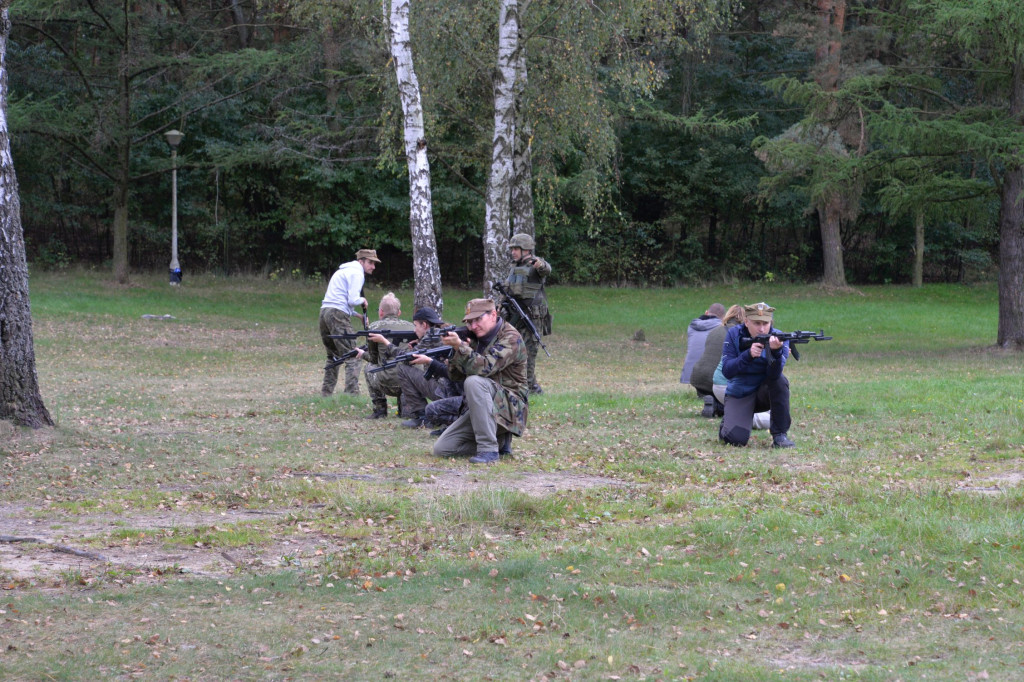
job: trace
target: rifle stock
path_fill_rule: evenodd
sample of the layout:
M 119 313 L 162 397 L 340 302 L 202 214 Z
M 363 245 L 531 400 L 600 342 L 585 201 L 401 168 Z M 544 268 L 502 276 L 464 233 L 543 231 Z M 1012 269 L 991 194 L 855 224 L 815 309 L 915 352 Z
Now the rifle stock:
M 368 347 L 364 345 L 358 348 L 349 351 L 339 356 L 332 356 L 332 359 L 325 365 L 324 369 L 326 370 L 344 363 L 349 359 L 358 355 L 359 351 L 366 352 Z

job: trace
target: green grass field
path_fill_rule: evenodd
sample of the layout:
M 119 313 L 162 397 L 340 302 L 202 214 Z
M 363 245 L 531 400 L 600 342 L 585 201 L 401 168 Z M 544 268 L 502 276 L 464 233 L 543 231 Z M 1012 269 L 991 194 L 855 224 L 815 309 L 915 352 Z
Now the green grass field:
M 1021 355 L 994 350 L 998 301 L 995 286 L 870 287 L 846 294 L 779 284 L 664 290 L 552 288 L 555 331 L 537 365 L 546 392 L 532 401 L 527 437 L 514 440 L 515 458 L 486 468 L 432 457 L 428 432 L 402 429 L 397 418 L 370 421 L 368 397 L 319 397 L 323 354 L 316 326 L 322 283 L 193 277 L 172 289 L 161 274 L 118 288 L 99 273 L 33 274 L 31 284 L 38 372 L 44 399 L 59 426 L 35 432 L 0 424 L 0 535 L 27 539 L 0 543 L 0 677 L 7 679 L 312 679 L 1007 680 L 1024 678 L 1024 397 Z M 801 346 L 802 361 L 789 363 L 796 449 L 772 450 L 768 434 L 756 431 L 748 448 L 723 447 L 691 388 L 678 384 L 687 323 L 715 300 L 727 305 L 765 300 L 777 307 L 777 328 L 824 330 L 835 340 Z M 445 318 L 457 322 L 472 291 L 447 292 Z

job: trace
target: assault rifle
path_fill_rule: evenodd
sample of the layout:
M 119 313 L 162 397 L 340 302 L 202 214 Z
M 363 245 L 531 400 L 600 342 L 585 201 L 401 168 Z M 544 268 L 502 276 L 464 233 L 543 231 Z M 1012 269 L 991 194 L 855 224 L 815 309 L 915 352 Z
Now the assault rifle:
M 550 358 L 551 356 L 542 340 L 542 337 L 531 319 L 523 310 L 519 303 L 502 283 L 495 282 L 492 288 L 504 296 L 502 307 L 509 311 L 508 318 L 513 313 L 517 314 L 525 323 L 532 334 L 546 354 Z
M 414 359 L 413 355 L 421 355 L 429 357 L 432 359 L 444 360 L 450 357 L 454 349 L 448 345 L 443 345 L 421 351 L 410 351 L 400 354 L 376 367 L 367 370 L 367 373 L 375 373 L 389 369 L 401 364 L 408 364 Z
M 769 365 L 774 362 L 774 357 L 770 349 L 769 342 L 770 337 L 774 336 L 783 342 L 789 341 L 791 354 L 795 360 L 800 360 L 799 354 L 793 344 L 808 344 L 811 340 L 820 341 L 832 340 L 832 336 L 825 336 L 823 330 L 818 332 L 808 331 L 780 332 L 743 338 L 740 341 L 740 351 L 747 350 L 755 343 L 763 344 L 764 349 L 768 351 L 766 357 Z
M 365 352 L 367 351 L 367 346 L 364 346 L 348 351 L 340 356 L 332 356 L 332 359 L 325 365 L 324 369 L 326 370 L 344 363 L 349 359 L 358 355 L 360 351 Z
M 410 341 L 418 338 L 414 330 L 367 329 L 353 332 L 334 335 L 329 335 L 328 338 L 337 339 L 346 339 L 350 340 L 362 337 L 367 337 L 372 334 L 379 334 L 393 341 Z

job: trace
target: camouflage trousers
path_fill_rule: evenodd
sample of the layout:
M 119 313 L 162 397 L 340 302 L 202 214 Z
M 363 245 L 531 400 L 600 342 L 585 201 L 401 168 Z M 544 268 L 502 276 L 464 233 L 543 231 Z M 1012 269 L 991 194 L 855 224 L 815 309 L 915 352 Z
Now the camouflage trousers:
M 375 369 L 378 365 L 367 364 L 364 371 L 364 375 L 367 383 L 369 395 L 375 406 L 382 404 L 386 407 L 387 395 L 401 398 L 402 392 L 398 377 L 397 370 L 401 365 L 381 371 L 371 373 L 370 369 Z M 401 416 L 412 416 L 405 414 L 404 406 L 399 402 Z
M 319 328 L 323 344 L 327 352 L 327 360 L 329 364 L 335 356 L 340 356 L 356 347 L 356 339 L 332 339 L 327 336 L 354 332 L 350 316 L 339 309 L 327 307 L 320 310 L 319 321 Z M 344 393 L 352 395 L 359 395 L 359 365 L 363 362 L 357 358 L 352 358 L 345 362 L 345 384 Z M 336 365 L 326 370 L 325 368 L 321 394 L 325 396 L 333 395 L 339 376 L 339 366 Z
M 447 426 L 455 422 L 460 415 L 463 403 L 463 399 L 461 395 L 456 395 L 451 397 L 441 398 L 430 403 L 425 407 L 424 414 L 424 419 L 435 426 Z

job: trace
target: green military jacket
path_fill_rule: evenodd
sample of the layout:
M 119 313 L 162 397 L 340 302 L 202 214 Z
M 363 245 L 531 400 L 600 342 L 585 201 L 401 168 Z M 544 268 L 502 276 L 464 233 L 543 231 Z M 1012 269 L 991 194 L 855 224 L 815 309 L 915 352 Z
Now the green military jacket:
M 500 318 L 497 331 L 485 346 L 480 340 L 472 342 L 468 353 L 458 348 L 449 361 L 449 372 L 453 381 L 464 381 L 466 376 L 477 375 L 489 378 L 498 383 L 500 389 L 496 391 L 493 400 L 493 415 L 498 425 L 517 436 L 521 436 L 526 426 L 528 408 L 527 351 L 520 333 L 508 322 Z
M 366 353 L 364 359 L 371 364 L 379 365 L 390 360 L 395 356 L 408 350 L 408 341 L 397 342 L 393 341 L 390 345 L 386 345 L 368 341 Z M 371 323 L 368 328 L 371 331 L 383 330 L 404 331 L 411 331 L 415 328 L 411 322 L 392 316 L 388 316 Z

